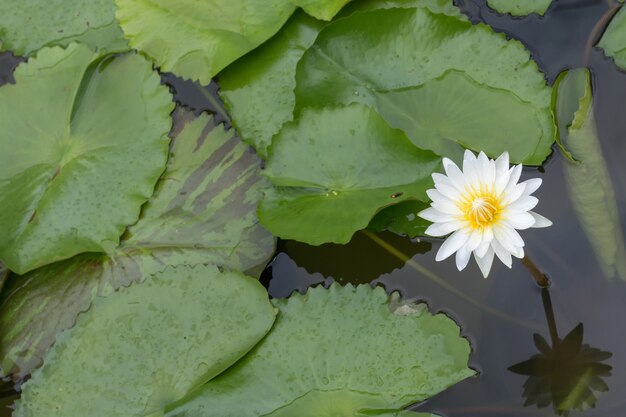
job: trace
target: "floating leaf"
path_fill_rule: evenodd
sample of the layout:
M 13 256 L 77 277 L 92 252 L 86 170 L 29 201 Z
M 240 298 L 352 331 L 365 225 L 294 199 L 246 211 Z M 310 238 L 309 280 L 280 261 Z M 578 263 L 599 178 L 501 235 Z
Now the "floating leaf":
M 426 229 L 431 223 L 418 216 L 417 213 L 429 207 L 430 203 L 414 200 L 408 200 L 403 202 L 386 208 L 381 211 L 373 218 L 367 228 L 374 231 L 381 231 L 386 230 L 413 238 L 419 236 L 423 236 Z
M 280 32 L 268 42 L 242 58 L 220 73 L 220 94 L 233 117 L 233 123 L 245 141 L 251 144 L 263 158 L 267 157 L 266 149 L 270 145 L 272 136 L 276 134 L 285 122 L 292 120 L 295 103 L 295 76 L 297 63 L 307 48 L 311 46 L 323 24 L 302 12 L 296 12 Z
M 24 384 L 21 398 L 17 403 L 15 417 L 45 416 L 50 417 L 146 416 L 157 415 L 169 404 L 183 397 L 223 371 L 248 352 L 271 329 L 276 313 L 269 301 L 265 290 L 256 280 L 234 272 L 221 273 L 215 266 L 182 267 L 168 268 L 139 285 L 135 285 L 105 297 L 96 297 L 90 310 L 80 315 L 74 328 L 60 334 L 44 365 Z
M 65 49 L 54 47 L 40 50 L 37 56 L 20 65 L 15 72 L 16 84 L 0 87 L 0 123 L 3 127 L 0 138 L 0 201 L 0 257 L 11 270 L 20 273 L 84 252 L 106 252 L 115 248 L 124 229 L 137 220 L 141 206 L 152 194 L 154 186 L 166 163 L 169 130 L 171 123 L 169 114 L 173 108 L 171 96 L 150 64 L 139 55 L 131 54 L 100 59 L 86 46 L 74 44 Z
M 302 12 L 296 12 L 278 34 L 261 46 L 243 57 L 222 71 L 219 76 L 220 84 L 220 94 L 226 104 L 233 119 L 233 123 L 241 135 L 242 139 L 253 146 L 262 158 L 267 158 L 267 150 L 272 138 L 286 122 L 293 120 L 293 112 L 295 104 L 296 68 L 298 62 L 304 53 L 313 43 L 317 35 L 325 24 L 308 16 Z M 360 0 L 349 4 L 345 13 L 349 14 L 359 10 L 370 10 L 382 8 L 405 7 L 425 7 L 432 11 L 462 17 L 459 9 L 452 4 L 450 0 L 396 0 L 378 1 Z
M 618 66 L 624 70 L 626 70 L 626 9 L 622 8 L 613 18 L 604 33 L 597 46 L 603 49 L 606 55 L 613 58 Z
M 259 208 L 259 217 L 263 225 L 279 237 L 297 240 L 316 245 L 327 242 L 346 243 L 356 231 L 366 227 L 373 216 L 382 208 L 410 198 L 427 199 L 425 192 L 431 185 L 430 174 L 438 167 L 439 159 L 429 151 L 424 151 L 413 146 L 402 132 L 390 128 L 374 110 L 359 104 L 355 104 L 345 107 L 314 109 L 305 109 L 297 121 L 286 125 L 274 139 L 265 173 L 278 188 L 268 190 Z
M 62 0 L 25 0 L 15 1 L 5 0 L 0 3 L 0 38 L 4 43 L 0 49 L 10 50 L 19 55 L 28 55 L 45 46 L 68 46 L 72 41 L 77 41 L 99 50 L 114 51 L 122 51 L 128 49 L 121 30 L 115 18 L 115 6 L 113 0 L 74 0 L 70 1 Z
M 602 153 L 596 129 L 589 72 L 585 69 L 577 69 L 561 75 L 555 85 L 556 98 L 555 110 L 559 124 L 560 139 L 563 147 L 575 161 L 565 160 L 563 164 L 568 192 L 575 211 L 605 276 L 609 278 L 618 277 L 626 281 L 626 248 L 613 186 Z
M 400 411 L 396 412 L 379 414 L 357 414 L 356 417 L 374 417 L 372 416 L 379 417 L 441 417 L 435 414 L 425 413 L 419 413 L 411 411 Z
M 129 229 L 119 248 L 112 255 L 86 254 L 36 270 L 22 277 L 15 277 L 8 285 L 0 300 L 0 368 L 17 379 L 27 376 L 38 365 L 59 332 L 72 327 L 78 314 L 88 309 L 94 297 L 128 285 L 163 269 L 165 265 L 211 263 L 231 269 L 246 271 L 263 265 L 274 249 L 274 238 L 258 224 L 255 213 L 257 205 L 267 181 L 260 176 L 260 160 L 230 132 L 215 124 L 206 114 L 192 121 L 186 112 L 177 119 L 167 170 L 157 185 L 155 194 L 145 207 L 138 223 Z
M 131 46 L 145 53 L 155 61 L 162 71 L 168 71 L 187 79 L 199 80 L 203 84 L 208 84 L 213 76 L 234 61 L 267 40 L 277 32 L 295 10 L 295 6 L 287 0 L 256 1 L 240 0 L 211 0 L 200 2 L 193 0 L 152 0 L 148 2 L 132 0 L 116 0 L 118 19 Z
M 318 19 L 329 21 L 340 11 L 343 6 L 353 0 L 291 0 L 296 6 L 300 7 L 310 15 Z
M 547 10 L 553 0 L 486 0 L 489 7 L 501 13 L 507 13 L 516 16 L 524 16 L 533 13 L 543 15 Z
M 443 14 L 456 17 L 463 20 L 467 20 L 465 16 L 461 12 L 459 8 L 454 5 L 453 1 L 449 0 L 361 0 L 350 3 L 342 12 L 342 16 L 346 16 L 356 11 L 363 11 L 380 9 L 401 8 L 416 8 L 418 7 L 425 8 L 433 13 Z
M 488 136 L 481 136 L 480 142 L 468 142 L 469 136 L 446 136 L 451 148 L 456 148 L 454 156 L 460 152 L 462 146 L 484 150 L 495 158 L 501 152 L 504 137 L 524 138 L 516 155 L 512 155 L 513 161 L 540 165 L 550 152 L 555 135 L 554 123 L 550 109 L 550 89 L 522 44 L 494 32 L 485 25 L 475 25 L 457 18 L 431 12 L 422 8 L 410 9 L 391 9 L 357 13 L 334 22 L 321 31 L 312 47 L 305 53 L 298 66 L 296 92 L 296 108 L 358 102 L 374 106 L 385 118 L 399 113 L 411 115 L 419 111 L 414 108 L 398 108 L 414 103 L 410 101 L 385 100 L 385 96 L 391 95 L 432 82 L 431 86 L 423 86 L 422 93 L 444 98 L 459 91 L 469 101 L 479 94 L 490 99 L 467 108 L 457 100 L 458 105 L 472 113 L 457 116 L 457 120 L 447 120 L 456 129 L 441 136 L 455 135 L 464 130 L 457 127 L 466 122 L 470 131 L 485 131 Z M 503 131 L 501 126 L 488 130 L 474 123 L 474 115 L 481 116 L 495 108 L 487 126 L 492 126 L 493 120 L 511 121 Z M 407 134 L 419 147 L 428 142 L 427 132 L 407 130 Z M 459 77 L 448 81 L 445 76 L 439 84 L 435 81 L 451 70 L 463 72 L 466 77 L 462 83 Z M 522 111 L 522 120 L 531 121 L 523 126 L 515 121 L 519 115 L 509 113 L 515 110 Z M 436 114 L 436 120 L 444 120 L 448 113 Z
M 382 288 L 373 289 L 368 285 L 342 287 L 334 283 L 328 290 L 320 287 L 310 289 L 305 296 L 295 293 L 288 299 L 273 300 L 280 312 L 272 331 L 245 357 L 233 367 L 201 388 L 193 397 L 168 413 L 168 417 L 214 417 L 359 416 L 377 413 L 391 415 L 407 405 L 424 400 L 475 373 L 466 367 L 470 349 L 468 342 L 459 335 L 459 327 L 443 314 L 431 315 L 422 304 L 406 315 L 396 315 L 390 310 L 389 298 Z
M 10 272 L 2 262 L 0 262 L 0 293 L 1 293 L 5 283 L 10 273 Z
M 476 151 L 488 150 L 493 156 L 508 151 L 511 159 L 517 161 L 524 161 L 532 157 L 535 147 L 527 142 L 529 137 L 541 138 L 541 129 L 535 108 L 530 103 L 524 102 L 507 90 L 499 90 L 479 85 L 463 73 L 455 71 L 445 73 L 442 77 L 416 87 L 410 87 L 377 94 L 377 107 L 385 120 L 393 127 L 401 129 L 406 132 L 417 146 L 462 161 L 464 148 Z

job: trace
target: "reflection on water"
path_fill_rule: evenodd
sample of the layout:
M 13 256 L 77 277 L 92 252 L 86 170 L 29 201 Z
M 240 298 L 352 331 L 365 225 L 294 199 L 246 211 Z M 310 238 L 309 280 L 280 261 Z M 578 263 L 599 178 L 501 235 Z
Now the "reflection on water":
M 320 273 L 327 278 L 332 277 L 336 282 L 368 283 L 382 275 L 404 266 L 404 261 L 390 253 L 386 252 L 375 258 L 364 258 L 362 254 L 378 249 L 378 244 L 367 236 L 366 232 L 357 232 L 347 245 L 333 244 L 325 244 L 318 246 L 312 246 L 296 241 L 283 241 L 279 243 L 278 250 L 287 254 L 300 266 L 305 268 L 309 273 Z M 419 242 L 412 242 L 402 237 L 389 232 L 383 232 L 380 237 L 403 253 L 412 256 L 429 252 L 432 246 L 430 242 L 423 241 Z
M 595 407 L 597 403 L 597 393 L 607 392 L 609 387 L 603 378 L 611 375 L 611 366 L 602 362 L 612 357 L 612 353 L 604 351 L 583 343 L 583 323 L 579 324 L 563 338 L 559 337 L 553 308 L 548 288 L 543 288 L 542 297 L 550 338 L 550 343 L 537 332 L 533 336 L 535 345 L 539 352 L 527 360 L 509 367 L 510 371 L 517 374 L 528 376 L 524 384 L 523 396 L 526 400 L 524 406 L 535 405 L 540 408 L 552 406 L 557 415 L 568 416 L 571 410 L 582 411 L 586 409 Z

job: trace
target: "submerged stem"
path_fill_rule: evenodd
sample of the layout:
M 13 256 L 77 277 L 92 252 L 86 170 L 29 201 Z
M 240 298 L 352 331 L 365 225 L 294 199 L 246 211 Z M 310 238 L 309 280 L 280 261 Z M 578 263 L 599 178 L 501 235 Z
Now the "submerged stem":
M 527 268 L 533 277 L 535 281 L 539 287 L 544 288 L 548 288 L 550 285 L 550 281 L 547 276 L 547 275 L 542 272 L 541 271 L 530 258 L 526 255 L 522 260 L 522 264 Z
M 447 282 L 443 279 L 402 252 L 375 234 L 368 230 L 363 230 L 362 232 L 385 250 L 402 261 L 407 265 L 430 280 L 472 305 L 485 312 L 491 314 L 504 320 L 527 328 L 534 329 L 538 327 L 535 323 L 520 320 L 494 308 L 485 305 L 477 301 Z

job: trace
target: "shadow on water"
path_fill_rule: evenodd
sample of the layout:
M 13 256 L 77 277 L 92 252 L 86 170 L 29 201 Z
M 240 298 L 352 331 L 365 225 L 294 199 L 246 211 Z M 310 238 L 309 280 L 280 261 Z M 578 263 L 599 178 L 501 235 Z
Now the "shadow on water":
M 626 409 L 626 356 L 626 330 L 622 319 L 626 314 L 626 281 L 605 279 L 567 194 L 561 156 L 556 153 L 542 169 L 525 169 L 523 178 L 542 177 L 543 184 L 536 194 L 540 202 L 537 210 L 555 223 L 551 228 L 522 232 L 526 242 L 526 251 L 554 282 L 549 291 L 537 287 L 522 262 L 515 262 L 511 270 L 496 262 L 489 278 L 484 280 L 476 265 L 472 264 L 463 272 L 458 272 L 453 262 L 435 263 L 434 254 L 442 242 L 436 239 L 418 242 L 391 234 L 358 233 L 348 245 L 325 245 L 314 247 L 291 241 L 280 242 L 277 255 L 261 277 L 272 297 L 284 297 L 295 291 L 305 291 L 308 286 L 336 281 L 382 285 L 390 292 L 397 290 L 407 298 L 425 300 L 433 311 L 442 311 L 457 319 L 473 347 L 470 366 L 480 371 L 480 376 L 463 381 L 415 408 L 451 417 L 514 416 L 546 416 L 565 415 L 571 410 L 585 408 L 581 415 L 588 417 L 620 416 Z M 551 84 L 561 70 L 588 65 L 594 74 L 594 102 L 600 143 L 614 184 L 622 227 L 626 226 L 626 124 L 626 76 L 599 50 L 588 46 L 600 35 L 595 25 L 605 18 L 614 3 L 609 0 L 555 0 L 545 17 L 533 16 L 518 18 L 498 15 L 485 6 L 485 0 L 456 0 L 473 22 L 484 22 L 526 45 Z M 229 119 L 217 95 L 217 83 L 203 87 L 165 74 L 162 81 L 171 86 L 177 102 L 197 112 L 209 110 L 226 123 Z M 0 55 L 0 85 L 12 81 L 12 72 L 19 60 L 6 53 Z M 7 407 L 15 397 L 9 385 L 0 385 L 0 417 L 11 415 Z M 560 338 L 558 328 L 571 330 Z

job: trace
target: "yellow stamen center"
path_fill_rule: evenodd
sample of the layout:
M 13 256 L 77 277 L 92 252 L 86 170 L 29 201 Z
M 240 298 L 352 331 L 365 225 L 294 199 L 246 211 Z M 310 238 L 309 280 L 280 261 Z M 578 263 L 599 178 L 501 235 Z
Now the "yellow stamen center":
M 464 215 L 465 220 L 467 220 L 472 229 L 482 229 L 496 222 L 501 211 L 501 205 L 493 190 L 483 189 L 482 186 L 480 190 L 470 189 L 466 192 L 461 201 L 459 206 Z

